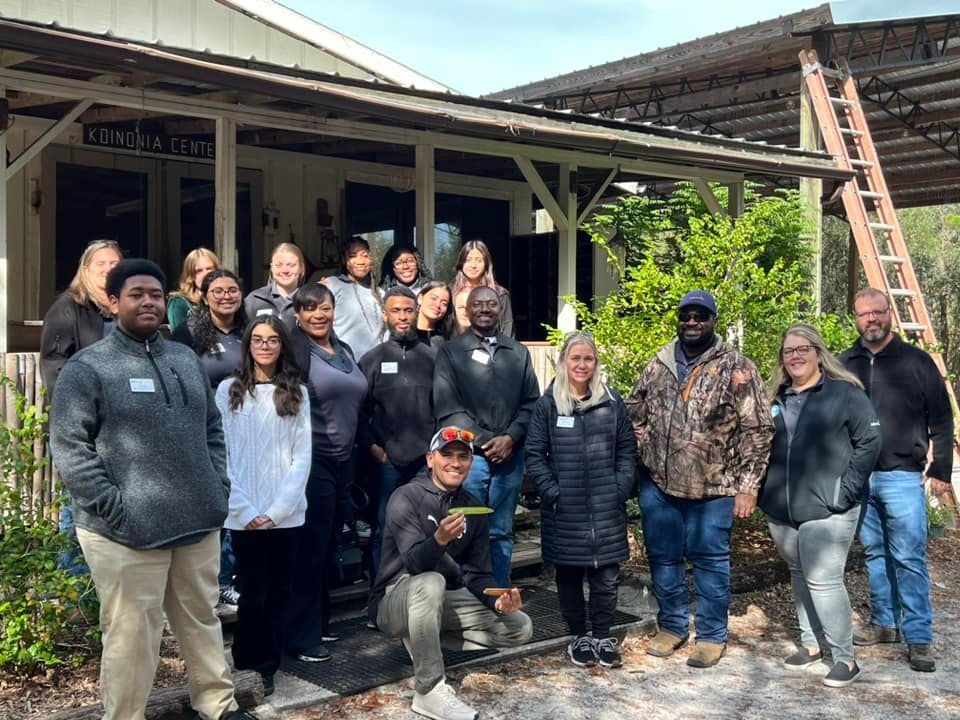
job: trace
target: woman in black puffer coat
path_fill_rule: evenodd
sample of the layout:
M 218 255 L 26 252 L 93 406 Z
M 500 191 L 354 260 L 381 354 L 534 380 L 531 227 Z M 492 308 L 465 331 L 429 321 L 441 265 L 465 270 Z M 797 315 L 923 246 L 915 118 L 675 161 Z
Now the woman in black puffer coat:
M 621 664 L 616 639 L 609 634 L 617 599 L 619 562 L 629 557 L 625 504 L 633 488 L 636 442 L 626 408 L 620 396 L 601 382 L 597 351 L 591 335 L 575 332 L 567 337 L 557 361 L 557 377 L 535 406 L 526 438 L 526 470 L 536 483 L 541 499 L 542 559 L 555 564 L 561 610 L 574 638 L 567 649 L 573 663 L 584 667 L 598 663 L 610 668 Z M 586 573 L 590 587 L 590 618 L 593 638 L 587 636 L 585 604 L 582 585 Z

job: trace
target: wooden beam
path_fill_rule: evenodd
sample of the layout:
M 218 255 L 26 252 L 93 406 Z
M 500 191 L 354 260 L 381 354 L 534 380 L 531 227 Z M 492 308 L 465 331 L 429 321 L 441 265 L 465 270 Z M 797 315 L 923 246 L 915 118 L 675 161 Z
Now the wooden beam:
M 728 197 L 728 203 L 727 212 L 730 217 L 735 219 L 743 216 L 745 209 L 745 194 L 744 183 L 740 182 L 727 185 Z
M 6 180 L 9 181 L 13 177 L 46 147 L 66 130 L 94 101 L 88 98 L 80 101 L 58 121 L 41 135 L 15 158 L 6 168 Z
M 566 223 L 565 227 L 558 227 L 558 299 L 557 328 L 565 332 L 570 332 L 576 329 L 577 316 L 574 306 L 566 301 L 564 297 L 576 295 L 577 265 L 577 236 L 578 224 L 572 221 Z M 558 187 L 557 196 L 566 219 L 577 218 L 576 166 L 561 164 L 559 168 Z
M 0 50 L 0 67 L 11 67 L 31 60 L 38 56 L 33 54 L 9 50 Z
M 565 230 L 568 225 L 567 216 L 544 182 L 536 168 L 528 158 L 517 156 L 514 160 L 527 182 L 550 216 L 558 230 Z
M 799 184 L 800 195 L 805 222 L 809 225 L 809 230 L 803 233 L 813 250 L 812 264 L 815 305 L 815 312 L 818 317 L 822 309 L 822 290 L 823 278 L 822 265 L 823 255 L 822 210 L 821 199 L 823 191 L 823 182 L 817 179 L 801 178 Z M 800 116 L 801 124 L 800 137 L 801 149 L 816 151 L 822 150 L 820 125 L 805 83 L 801 78 L 801 109 Z
M 428 145 L 418 144 L 415 149 L 415 165 L 416 187 L 415 193 L 416 213 L 416 246 L 430 269 L 434 269 L 435 251 L 435 232 L 436 180 L 434 148 Z
M 0 353 L 6 353 L 8 349 L 8 340 L 7 336 L 9 319 L 8 310 L 10 302 L 9 271 L 7 200 L 8 196 L 8 184 L 5 182 L 0 185 Z M 8 132 L 6 130 L 9 120 L 4 88 L 0 86 L 0 126 L 4 131 L 0 133 L 0 158 L 6 158 Z
M 706 181 L 699 178 L 694 178 L 693 183 L 698 193 L 709 211 L 715 215 L 726 215 L 726 211 L 722 207 L 719 201 Z
M 236 225 L 236 199 L 237 185 L 236 162 L 236 120 L 221 118 L 216 120 L 215 195 L 215 250 L 223 267 L 237 272 Z
M 610 184 L 619 173 L 619 168 L 613 168 L 595 189 L 590 198 L 586 201 L 582 207 L 578 208 L 577 219 L 577 227 L 581 226 L 589 213 L 602 198 L 604 193 Z

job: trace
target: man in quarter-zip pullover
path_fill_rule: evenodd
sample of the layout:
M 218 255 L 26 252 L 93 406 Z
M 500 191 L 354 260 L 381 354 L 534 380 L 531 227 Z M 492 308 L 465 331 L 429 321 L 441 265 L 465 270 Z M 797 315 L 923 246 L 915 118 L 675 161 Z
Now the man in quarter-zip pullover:
M 640 501 L 646 547 L 657 601 L 659 631 L 648 647 L 648 654 L 666 658 L 687 641 L 689 633 L 689 605 L 685 576 L 685 558 L 692 563 L 697 597 L 696 610 L 697 645 L 687 661 L 693 667 L 711 667 L 725 654 L 729 600 L 729 549 L 733 517 L 747 517 L 754 511 L 760 482 L 766 471 L 774 427 L 759 375 L 753 363 L 715 335 L 717 308 L 715 299 L 708 292 L 697 290 L 685 294 L 678 307 L 678 338 L 664 346 L 648 364 L 626 404 L 633 420 L 641 464 Z
M 926 352 L 903 341 L 892 330 L 892 308 L 885 292 L 868 287 L 857 294 L 854 306 L 860 339 L 840 357 L 846 368 L 859 377 L 876 409 L 882 433 L 882 450 L 871 477 L 859 537 L 864 547 L 871 589 L 872 618 L 870 624 L 855 631 L 854 642 L 859 645 L 899 642 L 901 634 L 908 645 L 908 658 L 912 670 L 927 672 L 936 670 L 932 647 L 932 608 L 926 555 L 927 527 L 924 475 L 930 480 L 931 492 L 937 496 L 951 492 L 954 424 L 946 386 L 932 358 Z M 927 463 L 927 452 L 932 444 L 932 462 Z
M 209 383 L 197 357 L 187 346 L 163 341 L 157 330 L 165 315 L 164 275 L 158 266 L 145 259 L 122 260 L 107 277 L 107 294 L 118 324 L 115 332 L 69 359 L 58 378 L 51 409 L 51 449 L 62 479 L 73 498 L 78 537 L 98 592 L 103 646 L 101 692 L 105 720 L 126 720 L 143 716 L 157 665 L 157 654 L 166 613 L 191 673 L 191 704 L 205 720 L 250 717 L 237 709 L 229 668 L 225 660 L 220 624 L 213 611 L 218 599 L 219 531 L 226 516 L 229 491 L 222 424 Z

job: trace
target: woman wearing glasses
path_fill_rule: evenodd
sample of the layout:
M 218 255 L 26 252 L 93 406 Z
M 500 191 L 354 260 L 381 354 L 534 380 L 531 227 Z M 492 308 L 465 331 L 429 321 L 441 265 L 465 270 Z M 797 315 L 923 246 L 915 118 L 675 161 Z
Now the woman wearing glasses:
M 227 473 L 230 480 L 229 512 L 224 526 L 231 531 L 236 562 L 240 601 L 232 648 L 235 668 L 257 670 L 262 676 L 266 696 L 273 692 L 273 679 L 282 659 L 285 610 L 288 600 L 296 528 L 304 524 L 307 504 L 305 490 L 311 463 L 310 411 L 306 388 L 302 385 L 290 338 L 282 321 L 272 315 L 255 320 L 245 331 L 241 344 L 242 359 L 234 377 L 223 380 L 216 391 L 216 403 L 222 416 L 227 450 Z
M 823 660 L 821 635 L 830 651 L 834 665 L 822 682 L 829 687 L 848 687 L 861 673 L 854 657 L 851 607 L 844 583 L 845 560 L 854 536 L 868 479 L 880 450 L 880 424 L 860 381 L 840 364 L 826 348 L 818 331 L 808 324 L 795 324 L 785 331 L 773 379 L 772 411 L 775 429 L 770 461 L 757 504 L 766 513 L 771 534 L 790 571 L 795 605 L 801 630 L 801 647 L 783 662 L 787 670 L 802 670 Z
M 289 329 L 293 327 L 295 314 L 293 307 L 294 298 L 306 275 L 306 263 L 302 251 L 293 243 L 285 242 L 277 245 L 272 254 L 270 267 L 271 278 L 268 284 L 250 292 L 244 300 L 244 305 L 247 317 L 252 319 L 273 313 L 281 318 Z
M 403 245 L 394 245 L 386 253 L 381 263 L 381 290 L 385 291 L 398 285 L 406 286 L 415 294 L 419 293 L 424 284 L 430 281 L 430 273 L 420 253 L 413 248 Z
M 633 486 L 636 443 L 626 405 L 617 393 L 602 383 L 596 344 L 589 333 L 572 333 L 566 338 L 557 361 L 557 375 L 534 408 L 526 440 L 525 462 L 528 475 L 534 479 L 541 498 L 542 559 L 554 563 L 561 611 L 573 637 L 567 651 L 574 665 L 616 667 L 622 663 L 615 638 L 609 634 L 617 600 L 619 562 L 628 559 L 626 503 Z M 590 586 L 589 615 L 592 637 L 587 635 L 587 614 L 583 591 L 584 574 Z

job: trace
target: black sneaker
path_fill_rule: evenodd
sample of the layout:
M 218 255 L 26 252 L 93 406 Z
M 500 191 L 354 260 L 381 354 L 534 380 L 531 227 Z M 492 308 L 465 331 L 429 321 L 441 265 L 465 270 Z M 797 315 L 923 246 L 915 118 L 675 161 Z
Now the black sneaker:
M 330 642 L 337 642 L 340 638 L 340 634 L 334 633 L 328 631 L 322 634 L 321 641 L 325 643 Z
M 597 640 L 594 640 L 594 650 L 600 666 L 607 668 L 615 668 L 622 666 L 622 659 L 618 649 L 618 639 L 614 637 L 608 637 Z
M 863 626 L 855 629 L 853 635 L 853 644 L 860 646 L 870 646 L 882 643 L 897 643 L 901 641 L 900 633 L 898 629 L 881 626 L 871 623 L 869 625 Z
M 810 654 L 806 648 L 801 648 L 783 661 L 784 667 L 788 670 L 801 670 L 809 667 L 821 661 L 823 657 L 822 651 L 818 650 L 815 654 Z
M 239 603 L 240 593 L 232 586 L 227 586 L 225 587 L 221 587 L 219 593 L 219 604 L 223 605 L 230 609 L 236 611 Z
M 828 674 L 822 680 L 823 685 L 834 688 L 840 688 L 849 686 L 860 676 L 861 670 L 855 661 L 852 670 L 846 662 L 836 662 Z
M 331 659 L 331 653 L 321 644 L 297 652 L 296 659 L 302 662 L 317 663 L 327 661 Z
M 574 638 L 569 644 L 567 649 L 569 657 L 574 665 L 582 667 L 590 667 L 595 665 L 597 661 L 597 656 L 595 652 L 593 641 L 589 636 L 581 635 Z
M 274 675 L 272 674 L 261 673 L 261 677 L 264 690 L 264 697 L 269 697 L 275 692 Z
M 935 663 L 930 644 L 908 644 L 908 658 L 910 667 L 915 671 L 922 672 L 934 672 L 936 668 Z

